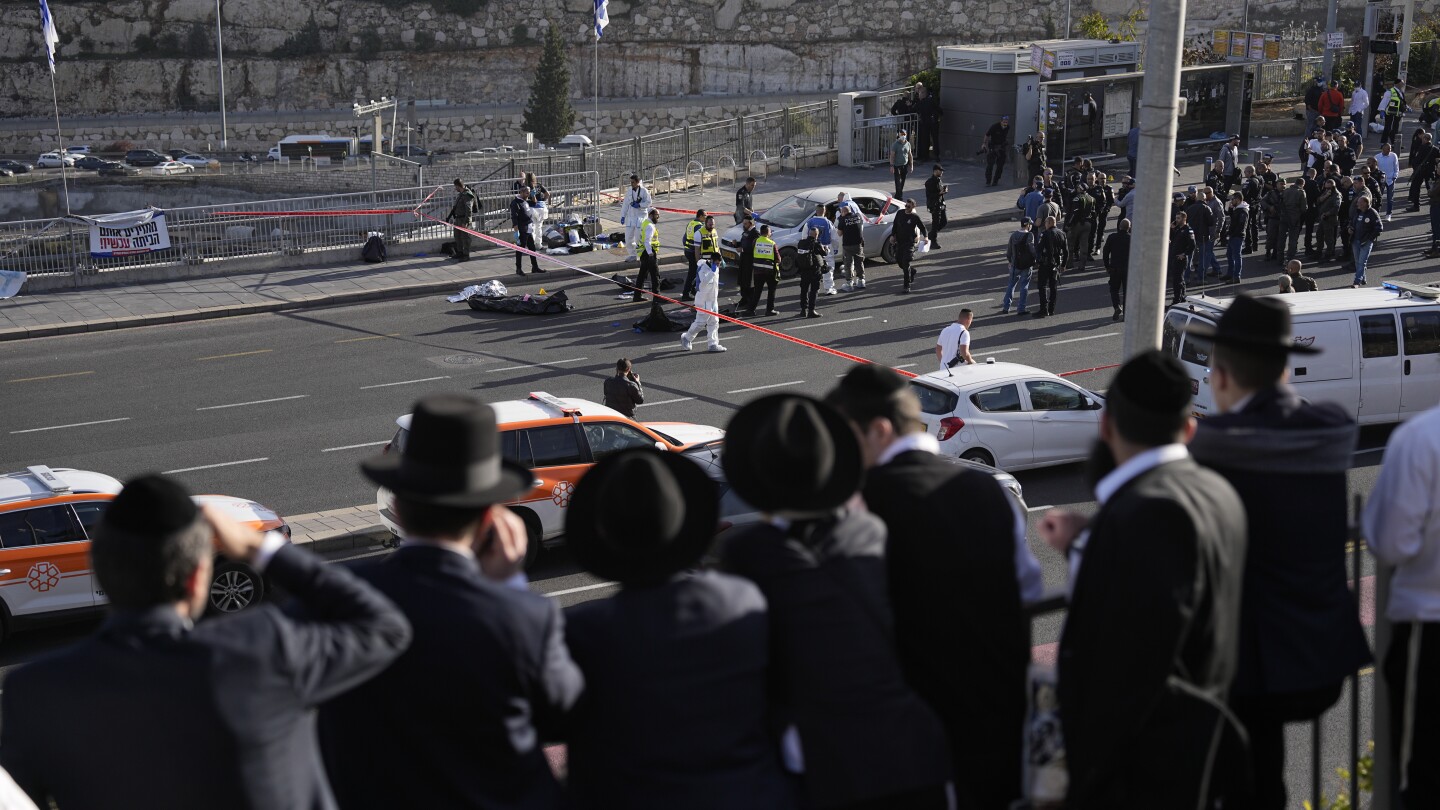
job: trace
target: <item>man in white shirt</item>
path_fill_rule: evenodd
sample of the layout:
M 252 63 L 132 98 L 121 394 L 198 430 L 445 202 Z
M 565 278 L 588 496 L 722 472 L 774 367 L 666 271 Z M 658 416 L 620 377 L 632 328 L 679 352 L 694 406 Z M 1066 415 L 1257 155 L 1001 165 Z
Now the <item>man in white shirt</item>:
M 1394 626 L 1382 669 L 1389 687 L 1392 740 L 1401 759 L 1401 793 L 1405 807 L 1440 807 L 1440 771 L 1434 767 L 1440 760 L 1440 513 L 1435 496 L 1440 490 L 1440 406 L 1414 417 L 1393 432 L 1387 445 L 1383 465 L 1363 515 L 1364 535 L 1371 553 L 1381 562 L 1395 567 L 1386 614 Z
M 961 362 L 971 364 L 975 363 L 969 349 L 970 339 L 969 328 L 973 320 L 973 311 L 967 307 L 959 311 L 955 322 L 949 325 L 940 333 L 935 351 L 936 357 L 942 369 L 947 369 Z
M 1356 84 L 1352 94 L 1349 107 L 1350 119 L 1354 124 L 1355 128 L 1360 131 L 1362 141 L 1366 132 L 1367 117 L 1369 110 L 1370 101 L 1368 91 L 1360 84 Z
M 1393 208 L 1394 187 L 1398 178 L 1399 166 L 1398 154 L 1394 152 L 1390 143 L 1386 142 L 1381 145 L 1381 151 L 1374 156 L 1384 181 L 1384 192 L 1386 199 L 1385 221 L 1390 221 Z
M 627 245 L 636 245 L 640 237 L 640 233 L 648 212 L 653 206 L 653 199 L 648 189 L 644 187 L 637 174 L 632 174 L 630 178 L 631 186 L 626 190 L 621 210 L 621 222 L 625 229 L 625 237 Z M 638 260 L 638 250 L 635 258 Z

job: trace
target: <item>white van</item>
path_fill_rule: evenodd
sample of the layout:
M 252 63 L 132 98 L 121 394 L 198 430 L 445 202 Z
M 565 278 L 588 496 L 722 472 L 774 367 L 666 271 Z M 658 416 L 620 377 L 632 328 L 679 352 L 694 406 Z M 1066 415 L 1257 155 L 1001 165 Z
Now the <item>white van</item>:
M 1295 342 L 1323 349 L 1318 355 L 1291 355 L 1290 383 L 1309 400 L 1336 402 L 1361 424 L 1399 422 L 1440 403 L 1440 302 L 1426 292 L 1415 294 L 1396 288 L 1369 287 L 1273 295 L 1291 308 Z M 1194 322 L 1215 324 L 1232 300 L 1193 295 L 1184 303 L 1169 307 L 1163 325 L 1163 349 L 1175 354 L 1191 373 L 1195 395 L 1194 408 L 1198 417 L 1216 413 L 1209 382 L 1211 341 L 1182 333 L 1185 326 Z

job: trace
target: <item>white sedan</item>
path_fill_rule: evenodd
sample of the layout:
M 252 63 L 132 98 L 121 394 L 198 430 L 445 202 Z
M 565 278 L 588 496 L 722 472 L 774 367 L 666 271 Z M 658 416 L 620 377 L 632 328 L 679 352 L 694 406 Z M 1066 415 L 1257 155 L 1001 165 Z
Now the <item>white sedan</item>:
M 36 166 L 40 168 L 50 168 L 73 167 L 76 160 L 77 156 L 69 154 L 62 154 L 56 151 L 52 151 L 40 155 L 36 161 Z
M 162 162 L 152 168 L 153 173 L 160 175 L 181 174 L 191 173 L 194 171 L 194 167 L 183 162 L 170 160 Z
M 183 163 L 192 167 L 204 169 L 219 167 L 219 161 L 213 158 L 195 154 L 187 154 L 178 158 L 176 162 Z
M 1020 364 L 987 362 L 928 373 L 909 380 L 920 401 L 923 422 L 940 443 L 942 453 L 1011 471 L 1083 461 L 1099 434 L 1099 419 L 1105 398 L 1044 370 Z
M 756 227 L 767 223 L 771 228 L 771 238 L 777 243 L 782 275 L 791 276 L 797 271 L 796 259 L 798 242 L 804 237 L 805 223 L 815 212 L 816 204 L 825 204 L 828 218 L 834 221 L 837 196 L 843 192 L 856 203 L 864 217 L 862 233 L 866 258 L 880 257 L 885 262 L 894 262 L 894 243 L 890 238 L 894 218 L 904 207 L 903 202 L 882 191 L 860 187 L 832 186 L 798 192 L 755 214 Z M 740 225 L 734 225 L 722 233 L 720 250 L 725 259 L 732 262 L 738 261 L 738 248 L 743 230 Z M 839 248 L 838 230 L 832 242 L 832 250 Z M 724 212 L 716 211 L 717 221 L 724 218 Z

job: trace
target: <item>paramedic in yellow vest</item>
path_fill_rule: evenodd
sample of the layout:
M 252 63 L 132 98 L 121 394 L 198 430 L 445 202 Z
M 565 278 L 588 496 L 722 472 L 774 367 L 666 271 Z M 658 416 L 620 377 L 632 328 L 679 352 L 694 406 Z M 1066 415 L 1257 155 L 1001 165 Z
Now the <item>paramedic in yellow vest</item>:
M 778 248 L 770 235 L 770 225 L 762 225 L 752 251 L 753 265 L 753 286 L 749 303 L 744 312 L 745 316 L 754 316 L 758 303 L 762 284 L 768 286 L 767 315 L 779 315 L 779 311 L 775 309 L 775 297 L 780 277 Z
M 659 294 L 658 253 L 660 243 L 658 229 L 659 211 L 651 208 L 639 230 L 639 239 L 636 246 L 639 263 L 639 269 L 636 280 L 633 302 L 639 302 L 643 300 L 642 294 L 647 276 L 651 281 L 653 292 Z
M 1384 127 L 1381 142 L 1394 144 L 1406 107 L 1406 103 L 1400 83 L 1397 79 L 1383 97 L 1381 107 L 1384 113 Z
M 687 273 L 682 292 L 681 300 L 688 301 L 694 300 L 697 282 L 698 262 L 701 252 L 700 239 L 699 235 L 707 218 L 705 210 L 701 209 L 696 211 L 693 218 L 686 226 L 683 241 L 683 250 L 687 265 Z

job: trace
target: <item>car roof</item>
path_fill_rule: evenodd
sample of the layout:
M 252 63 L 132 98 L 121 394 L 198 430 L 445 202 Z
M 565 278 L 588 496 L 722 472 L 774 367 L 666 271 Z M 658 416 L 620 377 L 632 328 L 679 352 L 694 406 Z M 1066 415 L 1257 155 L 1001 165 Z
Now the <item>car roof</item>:
M 618 411 L 591 400 L 563 397 L 554 397 L 543 392 L 534 392 L 547 398 L 549 402 L 538 399 L 514 400 L 489 403 L 495 413 L 497 427 L 503 427 L 519 423 L 551 420 L 563 417 L 570 409 L 577 410 L 582 417 L 600 417 L 629 419 Z M 406 414 L 396 419 L 397 426 L 408 431 L 410 426 L 411 414 Z M 563 409 L 553 403 L 563 403 Z
M 818 202 L 833 202 L 840 192 L 844 192 L 847 196 L 852 198 L 858 196 L 875 197 L 883 200 L 892 196 L 887 192 L 869 188 L 845 186 L 828 186 L 799 191 L 794 195 L 805 199 L 809 199 Z
M 1290 309 L 1292 317 L 1315 314 L 1324 314 L 1418 306 L 1434 306 L 1437 301 L 1418 297 L 1401 298 L 1396 291 L 1377 287 L 1325 290 L 1299 293 L 1277 294 L 1269 296 L 1286 304 Z M 1190 296 L 1184 304 L 1174 306 L 1170 309 L 1183 309 L 1215 318 L 1219 317 L 1235 298 L 1215 298 L 1204 296 Z
M 122 487 L 122 483 L 113 477 L 99 473 L 68 468 L 47 468 L 38 466 L 27 470 L 0 475 L 0 504 L 9 504 L 66 494 L 100 494 L 117 495 Z M 60 480 L 48 485 L 38 473 L 42 470 L 47 470 Z
M 918 375 L 913 381 L 920 382 L 944 389 L 955 390 L 975 384 L 1005 381 L 1028 377 L 1059 377 L 1051 372 L 1031 366 L 1015 363 L 1001 362 L 989 363 L 983 363 L 958 365 L 949 371 L 941 370 Z

